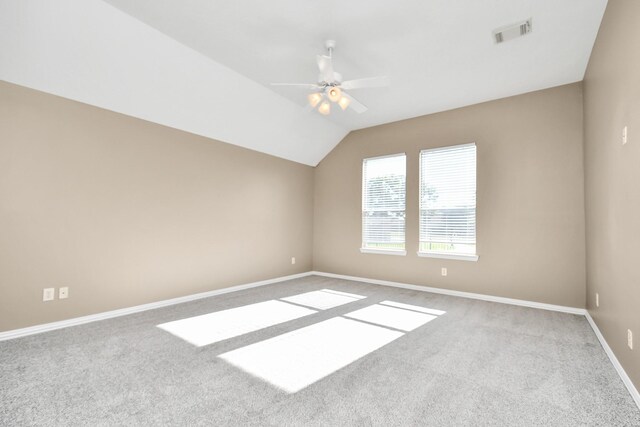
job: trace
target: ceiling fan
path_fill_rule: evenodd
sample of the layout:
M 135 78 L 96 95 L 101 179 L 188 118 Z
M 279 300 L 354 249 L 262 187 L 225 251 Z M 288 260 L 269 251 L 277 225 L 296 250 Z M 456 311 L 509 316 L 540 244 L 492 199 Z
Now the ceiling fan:
M 337 103 L 343 111 L 350 107 L 357 113 L 364 113 L 368 108 L 345 91 L 357 89 L 389 86 L 389 79 L 386 77 L 374 77 L 343 81 L 340 73 L 334 71 L 332 63 L 332 56 L 336 43 L 334 40 L 327 40 L 325 44 L 328 54 L 326 55 L 317 55 L 317 63 L 320 71 L 318 79 L 318 83 L 309 84 L 301 83 L 272 83 L 273 86 L 298 86 L 312 91 L 308 96 L 308 100 L 311 107 L 317 110 L 321 114 L 326 115 L 330 114 L 331 108 L 331 103 Z

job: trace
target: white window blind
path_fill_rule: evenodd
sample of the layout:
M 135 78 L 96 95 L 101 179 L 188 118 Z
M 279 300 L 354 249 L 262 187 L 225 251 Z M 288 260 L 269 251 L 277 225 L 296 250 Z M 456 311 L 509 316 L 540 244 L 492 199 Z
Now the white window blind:
M 366 159 L 363 162 L 363 185 L 362 192 L 363 196 L 362 209 L 362 250 L 366 252 L 366 250 L 396 253 L 405 253 L 405 216 L 406 160 L 405 154 L 399 154 L 390 156 Z
M 425 254 L 476 255 L 476 147 L 474 143 L 434 149 L 422 150 L 420 156 L 420 187 L 419 252 Z

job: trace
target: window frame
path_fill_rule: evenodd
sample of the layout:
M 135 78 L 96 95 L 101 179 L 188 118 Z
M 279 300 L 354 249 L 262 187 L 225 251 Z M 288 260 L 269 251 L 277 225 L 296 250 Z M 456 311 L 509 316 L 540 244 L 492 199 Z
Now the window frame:
M 458 260 L 477 262 L 479 258 L 477 247 L 477 181 L 477 167 L 478 163 L 477 146 L 476 142 L 457 144 L 423 149 L 419 151 L 418 180 L 419 180 L 418 187 L 418 249 L 417 253 L 418 257 Z M 423 251 L 420 250 L 420 220 L 422 208 L 421 203 L 423 181 L 422 176 L 423 167 L 422 163 L 423 153 L 429 151 L 435 151 L 448 149 L 456 147 L 463 147 L 466 146 L 474 146 L 476 149 L 475 155 L 476 171 L 475 175 L 476 195 L 476 201 L 474 209 L 474 217 L 476 225 L 475 229 L 474 242 L 475 253 L 473 254 L 451 252 Z
M 361 207 L 360 211 L 361 231 L 361 239 L 360 252 L 367 254 L 393 255 L 398 256 L 406 256 L 407 252 L 406 247 L 407 241 L 406 237 L 407 225 L 406 221 L 407 205 L 407 156 L 406 152 L 400 152 L 398 153 L 378 156 L 363 158 L 361 165 Z M 405 164 L 404 175 L 404 190 L 405 194 L 404 211 L 405 215 L 404 220 L 404 249 L 399 249 L 397 250 L 385 248 L 380 249 L 365 247 L 364 235 L 365 227 L 363 215 L 365 211 L 365 198 L 366 194 L 365 189 L 365 165 L 367 161 L 384 159 L 387 158 L 398 157 L 403 155 Z

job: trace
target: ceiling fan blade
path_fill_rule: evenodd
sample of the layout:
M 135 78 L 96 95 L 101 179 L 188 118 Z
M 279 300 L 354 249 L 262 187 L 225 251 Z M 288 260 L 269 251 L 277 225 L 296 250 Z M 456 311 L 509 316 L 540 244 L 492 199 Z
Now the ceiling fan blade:
M 320 78 L 324 81 L 330 83 L 334 81 L 334 74 L 331 57 L 324 55 L 317 55 L 317 61 L 320 72 Z
M 353 109 L 356 113 L 362 113 L 368 110 L 368 108 L 350 95 L 345 92 L 342 92 L 342 95 L 350 100 L 349 107 Z
M 382 87 L 389 86 L 390 82 L 389 78 L 385 76 L 378 76 L 380 77 L 365 78 L 345 81 L 341 83 L 340 88 L 348 90 L 363 88 L 378 87 Z
M 316 84 L 302 83 L 271 83 L 272 86 L 290 86 L 301 87 L 305 87 L 312 90 L 316 90 L 321 88 L 320 86 Z

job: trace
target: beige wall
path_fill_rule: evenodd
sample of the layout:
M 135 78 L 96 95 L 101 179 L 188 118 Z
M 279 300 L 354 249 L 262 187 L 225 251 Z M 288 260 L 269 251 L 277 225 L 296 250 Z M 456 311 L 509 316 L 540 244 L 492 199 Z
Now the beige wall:
M 579 83 L 352 132 L 315 169 L 314 270 L 409 283 L 577 307 L 585 306 L 585 266 L 582 128 L 582 89 Z M 477 201 L 477 240 L 478 262 L 420 258 L 416 254 L 418 246 L 418 156 L 421 149 L 476 141 L 478 158 Z M 407 152 L 407 172 L 406 257 L 359 253 L 361 243 L 361 172 L 363 158 Z M 448 267 L 448 277 L 440 276 L 440 267 Z
M 0 331 L 115 309 L 310 270 L 313 209 L 313 168 L 2 82 L 0 86 Z M 42 303 L 42 288 L 70 286 L 70 299 Z M 296 266 L 289 263 L 292 256 L 297 258 Z
M 587 293 L 588 309 L 612 349 L 637 388 L 640 388 L 640 140 L 640 30 L 636 20 L 640 15 L 640 0 L 610 0 L 597 38 L 584 81 L 586 202 L 587 234 Z M 627 328 L 635 333 L 635 351 L 627 347 Z M 629 142 L 623 146 L 621 139 L 624 125 L 628 127 Z M 600 295 L 600 308 L 595 307 L 595 292 Z

